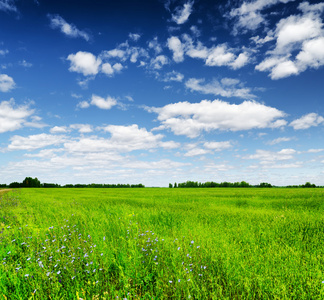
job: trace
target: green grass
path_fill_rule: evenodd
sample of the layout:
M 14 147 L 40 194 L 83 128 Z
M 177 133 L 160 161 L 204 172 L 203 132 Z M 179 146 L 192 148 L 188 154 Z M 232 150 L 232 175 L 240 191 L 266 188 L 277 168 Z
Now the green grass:
M 162 189 L 146 188 L 142 189 L 23 189 L 3 195 L 0 201 L 0 299 L 117 299 L 226 299 L 324 299 L 324 199 L 324 189 Z

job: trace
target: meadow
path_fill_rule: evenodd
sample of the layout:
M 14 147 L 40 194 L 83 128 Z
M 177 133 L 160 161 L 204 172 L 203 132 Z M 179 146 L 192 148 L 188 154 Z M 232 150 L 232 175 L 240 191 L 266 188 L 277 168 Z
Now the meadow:
M 128 189 L 57 189 L 28 188 L 13 190 L 0 196 L 0 299 L 324 299 L 324 189 L 254 188 L 174 189 L 160 188 Z

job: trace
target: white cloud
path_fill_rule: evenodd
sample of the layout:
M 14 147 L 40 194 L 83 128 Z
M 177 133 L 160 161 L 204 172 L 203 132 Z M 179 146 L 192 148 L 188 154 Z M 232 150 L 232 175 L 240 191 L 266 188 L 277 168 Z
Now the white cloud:
M 149 41 L 148 46 L 149 48 L 154 50 L 156 54 L 158 54 L 162 52 L 162 47 L 158 41 L 158 39 L 156 36 L 153 40 Z
M 134 41 L 138 41 L 140 39 L 141 35 L 136 33 L 129 33 L 129 38 L 133 40 Z
M 11 11 L 16 12 L 17 12 L 17 7 L 15 5 L 14 0 L 0 0 L 0 10 L 7 12 Z
M 203 155 L 212 153 L 212 151 L 200 148 L 195 148 L 193 149 L 192 149 L 185 153 L 184 156 L 189 157 L 197 156 L 201 156 Z
M 180 7 L 180 6 L 175 9 L 175 13 L 173 14 L 172 15 L 172 20 L 178 24 L 179 25 L 183 24 L 187 21 L 189 17 L 192 12 L 192 8 L 194 3 L 194 1 L 189 1 L 182 6 L 184 7 Z
M 50 129 L 50 133 L 54 134 L 59 133 L 64 133 L 68 132 L 68 130 L 66 126 L 54 126 L 54 127 Z
M 184 51 L 183 46 L 179 38 L 174 36 L 170 37 L 172 38 L 168 38 L 167 43 L 168 47 L 173 53 L 173 60 L 178 63 L 183 61 L 184 59 Z
M 208 48 L 199 41 L 195 43 L 191 36 L 187 34 L 182 34 L 182 42 L 178 37 L 174 36 L 170 37 L 167 44 L 170 50 L 173 51 L 173 58 L 175 62 L 182 62 L 184 59 L 184 54 L 188 55 L 189 57 L 194 58 L 201 59 L 205 61 L 205 65 L 213 67 L 216 66 L 227 66 L 233 69 L 237 69 L 241 68 L 246 65 L 250 62 L 250 50 L 246 49 L 238 55 L 235 54 L 238 50 L 230 49 L 226 43 L 215 46 Z
M 285 125 L 286 121 L 277 119 L 286 116 L 283 112 L 271 107 L 252 101 L 245 101 L 238 105 L 219 100 L 210 101 L 208 100 L 203 100 L 199 103 L 180 102 L 172 104 L 169 104 L 163 107 L 147 107 L 146 110 L 150 112 L 154 112 L 158 114 L 158 119 L 163 125 L 156 129 L 170 129 L 175 135 L 185 135 L 191 138 L 197 137 L 203 131 L 221 130 L 224 131 L 228 130 L 232 131 L 247 130 L 265 128 L 276 128 Z
M 267 164 L 271 163 L 275 161 L 281 161 L 293 159 L 296 152 L 294 149 L 283 149 L 277 152 L 270 151 L 266 150 L 262 150 L 258 149 L 255 154 L 246 156 L 244 159 L 255 159 L 260 160 L 262 164 Z
M 258 29 L 261 24 L 267 24 L 265 17 L 261 14 L 262 10 L 269 8 L 269 7 L 279 3 L 287 3 L 295 0 L 257 0 L 253 1 L 243 1 L 240 7 L 232 9 L 227 17 L 236 19 L 235 22 L 233 34 L 238 34 L 241 29 L 244 33 L 248 30 L 254 30 Z
M 89 133 L 93 132 L 92 125 L 88 124 L 73 124 L 69 126 L 71 127 L 69 128 L 77 130 L 81 133 Z
M 305 129 L 307 129 L 311 127 L 320 125 L 320 124 L 324 123 L 324 118 L 321 116 L 315 113 L 308 113 L 310 114 L 305 115 L 300 118 L 293 121 L 288 125 L 291 126 L 296 130 Z
M 52 145 L 56 145 L 61 144 L 66 140 L 66 136 L 50 135 L 46 134 L 42 133 L 42 134 L 35 135 L 31 135 L 27 137 L 18 136 L 16 135 L 10 138 L 11 143 L 8 146 L 8 150 L 33 150 L 45 147 Z
M 34 112 L 34 110 L 29 108 L 29 105 L 23 105 L 17 106 L 16 107 L 15 102 L 12 98 L 10 101 L 4 101 L 0 102 L 0 133 L 3 133 L 9 131 L 13 131 L 21 128 L 26 125 L 28 118 L 32 116 Z
M 210 50 L 207 58 L 205 64 L 208 66 L 224 66 L 229 64 L 233 62 L 235 58 L 234 54 L 230 52 L 225 44 L 223 44 L 217 46 Z
M 162 55 L 157 56 L 156 58 L 152 59 L 150 64 L 152 68 L 157 70 L 161 69 L 164 65 L 169 64 L 169 60 L 166 56 Z
M 289 137 L 281 137 L 279 138 L 278 138 L 268 142 L 267 144 L 272 145 L 273 145 L 283 142 L 287 142 L 292 140 L 295 138 Z
M 178 72 L 174 71 L 170 72 L 168 72 L 165 76 L 163 80 L 164 82 L 168 82 L 173 81 L 180 82 L 184 79 L 184 75 Z
M 85 76 L 92 75 L 96 75 L 99 71 L 99 67 L 101 63 L 101 59 L 100 58 L 96 58 L 92 53 L 79 51 L 75 54 L 70 54 L 67 58 L 67 60 L 69 60 L 71 64 L 69 70 L 70 71 L 81 73 Z
M 101 109 L 106 109 L 106 110 L 110 109 L 114 106 L 117 105 L 117 100 L 109 96 L 106 99 L 96 95 L 92 95 L 91 101 L 90 104 L 96 106 Z
M 8 92 L 14 88 L 15 88 L 15 83 L 12 77 L 11 77 L 6 74 L 0 74 L 0 91 L 3 92 Z
M 246 99 L 252 99 L 256 97 L 256 96 L 252 94 L 250 88 L 242 87 L 242 84 L 238 79 L 224 78 L 220 81 L 214 79 L 209 83 L 204 83 L 205 80 L 203 79 L 190 78 L 185 84 L 187 88 L 192 91 L 196 91 L 205 94 L 212 94 L 217 96 L 219 95 L 223 97 L 236 97 Z
M 90 105 L 88 101 L 82 101 L 78 103 L 77 106 L 78 107 L 82 109 L 84 109 L 90 107 Z
M 278 79 L 287 77 L 293 75 L 297 75 L 309 68 L 318 68 L 324 65 L 324 39 L 323 24 L 321 14 L 324 6 L 316 4 L 310 5 L 307 1 L 297 7 L 304 13 L 299 15 L 293 15 L 279 21 L 274 32 L 270 32 L 265 39 L 271 40 L 276 39 L 276 45 L 273 51 L 268 51 L 268 56 L 259 64 L 254 68 L 257 70 L 270 72 L 269 76 L 273 79 Z
M 155 135 L 144 128 L 140 128 L 135 124 L 128 126 L 109 125 L 100 129 L 111 134 L 110 138 L 87 137 L 89 138 L 81 137 L 79 140 L 66 142 L 64 145 L 68 152 L 92 153 L 107 152 L 130 152 L 136 150 L 147 150 L 156 148 L 161 146 L 167 148 L 171 148 L 178 145 L 173 143 L 165 144 L 167 142 L 161 142 L 163 135 L 159 134 Z
M 49 13 L 48 18 L 50 19 L 51 23 L 51 27 L 55 29 L 58 28 L 62 31 L 61 32 L 70 37 L 76 38 L 80 37 L 86 40 L 87 41 L 89 41 L 90 38 L 88 34 L 87 33 L 76 28 L 76 26 L 72 24 L 67 23 L 61 16 L 57 15 L 50 15 Z
M 230 141 L 215 142 L 211 141 L 213 142 L 205 142 L 204 145 L 205 148 L 216 151 L 222 151 L 226 149 L 232 148 L 232 145 Z
M 123 68 L 123 67 L 120 63 L 116 63 L 113 65 L 107 62 L 107 63 L 102 64 L 101 69 L 102 73 L 103 73 L 109 76 L 113 76 L 116 73 L 120 73 Z

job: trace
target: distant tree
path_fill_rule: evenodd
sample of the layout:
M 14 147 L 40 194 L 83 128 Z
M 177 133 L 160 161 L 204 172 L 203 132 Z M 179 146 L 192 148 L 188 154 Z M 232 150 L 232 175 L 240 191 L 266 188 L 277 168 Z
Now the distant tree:
M 172 183 L 169 183 L 169 188 L 172 188 L 173 187 Z
M 41 187 L 41 185 L 40 181 L 36 178 L 26 177 L 23 181 L 21 185 L 23 187 Z
M 21 184 L 17 182 L 13 182 L 9 184 L 9 187 L 12 188 L 18 188 L 22 185 Z
M 174 188 L 177 188 L 177 183 L 175 181 L 174 186 Z

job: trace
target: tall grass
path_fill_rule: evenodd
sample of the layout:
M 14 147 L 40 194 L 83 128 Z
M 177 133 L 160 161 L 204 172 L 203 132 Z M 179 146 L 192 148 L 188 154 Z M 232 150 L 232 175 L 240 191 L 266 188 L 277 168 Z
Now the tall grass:
M 324 299 L 324 189 L 159 189 L 23 189 L 5 194 L 0 201 L 0 299 L 190 299 Z

